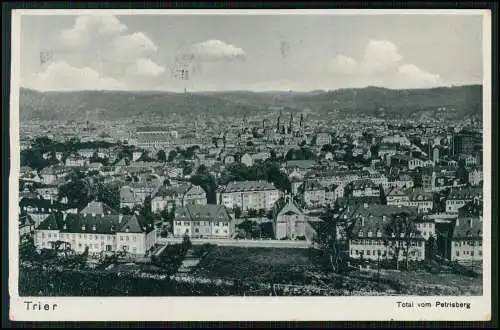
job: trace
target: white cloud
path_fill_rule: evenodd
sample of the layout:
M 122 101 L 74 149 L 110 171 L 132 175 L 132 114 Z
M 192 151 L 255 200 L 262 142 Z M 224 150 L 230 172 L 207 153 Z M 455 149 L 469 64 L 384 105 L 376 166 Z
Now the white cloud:
M 355 60 L 349 57 L 339 54 L 341 55 L 338 55 L 331 61 L 330 66 L 331 71 L 336 72 L 338 72 L 346 74 L 351 74 L 355 72 L 357 68 L 357 64 Z
M 78 16 L 75 20 L 75 22 L 72 28 L 63 30 L 59 37 L 59 44 L 64 48 L 79 48 L 87 46 L 95 38 L 102 36 L 117 35 L 127 30 L 127 27 L 122 23 L 113 15 L 87 15 L 83 16 Z
M 150 59 L 140 58 L 135 61 L 133 65 L 130 66 L 127 70 L 127 74 L 132 75 L 146 76 L 153 77 L 157 77 L 165 72 L 165 68 L 157 64 Z
M 145 34 L 141 32 L 137 32 L 129 35 L 117 36 L 112 40 L 110 46 L 110 55 L 115 57 L 117 61 L 118 60 L 127 60 L 140 58 L 153 53 L 157 51 L 157 47 L 154 42 L 149 39 Z
M 234 45 L 228 44 L 220 40 L 208 40 L 203 42 L 192 45 L 189 49 L 185 54 L 187 56 L 195 59 L 209 61 L 213 60 L 236 59 L 245 59 L 245 53 L 243 49 L 238 47 Z
M 427 72 L 412 64 L 400 64 L 404 58 L 399 52 L 395 44 L 386 40 L 370 40 L 365 49 L 362 59 L 358 62 L 353 58 L 340 54 L 330 61 L 329 66 L 330 71 L 344 75 L 345 82 L 349 87 L 372 86 L 389 86 L 392 88 L 421 88 L 437 86 L 443 82 L 439 75 Z
M 66 61 L 60 61 L 58 62 L 52 63 L 43 71 L 36 75 L 34 85 L 33 87 L 39 90 L 106 90 L 121 89 L 125 86 L 115 79 L 101 76 L 97 71 L 89 67 L 76 68 L 71 66 Z
M 387 70 L 395 67 L 403 58 L 399 53 L 396 45 L 389 41 L 385 40 L 370 40 L 365 50 L 364 56 L 360 64 L 360 68 L 363 72 L 370 73 L 378 73 L 387 71 Z
M 436 86 L 442 83 L 440 76 L 438 74 L 434 74 L 427 72 L 412 64 L 405 64 L 400 66 L 395 76 L 395 84 L 399 85 L 403 88 L 423 88 Z M 395 86 L 396 88 L 399 86 Z

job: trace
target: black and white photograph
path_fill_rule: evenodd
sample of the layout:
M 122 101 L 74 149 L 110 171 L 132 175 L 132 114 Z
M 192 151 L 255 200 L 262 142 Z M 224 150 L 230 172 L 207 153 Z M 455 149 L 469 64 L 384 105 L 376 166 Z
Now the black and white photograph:
M 490 38 L 489 12 L 481 10 L 442 11 L 312 10 L 75 10 L 13 10 L 12 24 L 11 149 L 9 242 L 11 299 L 15 298 L 15 315 L 28 319 L 123 318 L 156 313 L 164 319 L 210 317 L 229 318 L 259 310 L 257 318 L 307 319 L 307 315 L 338 318 L 427 319 L 485 320 L 490 316 L 491 207 Z

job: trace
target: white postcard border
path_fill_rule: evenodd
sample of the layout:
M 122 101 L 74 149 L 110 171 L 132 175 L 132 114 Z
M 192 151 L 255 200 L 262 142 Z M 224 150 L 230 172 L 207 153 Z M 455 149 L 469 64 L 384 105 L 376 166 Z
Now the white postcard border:
M 130 15 L 136 14 L 211 15 L 215 14 L 248 15 L 379 15 L 383 14 L 412 15 L 483 15 L 483 70 L 484 173 L 491 173 L 491 13 L 487 10 L 283 10 L 170 10 L 166 11 L 153 10 L 12 10 L 10 132 L 9 222 L 9 271 L 10 319 L 17 321 L 235 321 L 242 320 L 265 321 L 333 321 L 337 320 L 368 321 L 410 320 L 443 321 L 491 321 L 491 264 L 484 261 L 483 296 L 446 297 L 442 296 L 328 297 L 56 297 L 18 297 L 18 208 L 18 177 L 20 169 L 19 121 L 20 52 L 21 15 L 68 15 L 99 14 Z M 484 198 L 484 259 L 491 260 L 491 200 Z M 437 308 L 433 306 L 438 302 L 470 302 L 470 309 Z M 432 302 L 433 308 L 398 308 L 397 302 L 411 301 L 416 305 L 422 302 Z M 27 311 L 26 302 L 48 304 L 49 310 Z M 484 196 L 491 196 L 491 175 L 484 174 Z

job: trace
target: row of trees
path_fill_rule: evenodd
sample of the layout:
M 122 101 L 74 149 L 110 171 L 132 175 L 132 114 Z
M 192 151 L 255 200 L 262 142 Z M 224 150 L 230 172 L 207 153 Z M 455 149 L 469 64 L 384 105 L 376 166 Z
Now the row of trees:
M 219 185 L 225 185 L 233 181 L 254 181 L 261 180 L 271 182 L 280 190 L 285 191 L 291 191 L 291 184 L 286 174 L 280 171 L 279 164 L 269 159 L 269 160 L 249 167 L 244 164 L 238 163 L 234 163 L 228 166 L 223 172 L 219 180 Z

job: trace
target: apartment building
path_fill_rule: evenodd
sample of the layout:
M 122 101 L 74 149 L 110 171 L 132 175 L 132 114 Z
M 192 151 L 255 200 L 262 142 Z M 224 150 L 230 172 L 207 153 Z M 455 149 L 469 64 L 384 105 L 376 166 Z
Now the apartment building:
M 208 205 L 188 205 L 177 210 L 175 216 L 173 229 L 175 237 L 182 237 L 187 235 L 193 238 L 203 238 L 226 239 L 230 238 L 234 235 L 235 227 L 234 220 L 224 205 L 206 204 Z
M 89 254 L 97 255 L 103 252 L 109 252 L 126 251 L 132 255 L 139 256 L 144 255 L 153 248 L 156 241 L 156 230 L 154 225 L 143 217 L 139 215 L 111 215 L 89 214 L 71 214 L 53 213 L 42 221 L 35 231 L 35 246 L 39 249 L 52 249 L 57 247 L 57 241 L 64 242 L 67 246 L 77 253 L 82 253 L 88 248 Z
M 177 186 L 161 186 L 156 194 L 153 198 L 151 204 L 152 212 L 159 212 L 166 209 L 170 212 L 174 206 L 178 208 L 188 205 L 207 205 L 207 198 L 205 190 L 199 186 L 190 184 L 182 184 Z
M 223 205 L 229 209 L 233 209 L 238 206 L 243 211 L 247 211 L 250 209 L 261 210 L 259 209 L 270 210 L 278 199 L 281 197 L 281 193 L 272 183 L 265 181 L 234 181 L 223 187 L 217 192 L 217 202 L 219 205 Z

